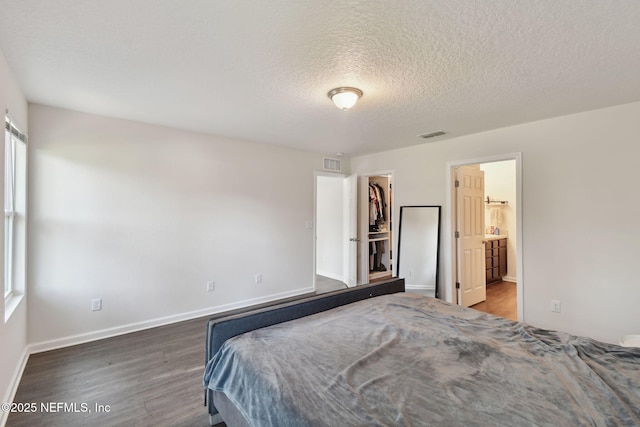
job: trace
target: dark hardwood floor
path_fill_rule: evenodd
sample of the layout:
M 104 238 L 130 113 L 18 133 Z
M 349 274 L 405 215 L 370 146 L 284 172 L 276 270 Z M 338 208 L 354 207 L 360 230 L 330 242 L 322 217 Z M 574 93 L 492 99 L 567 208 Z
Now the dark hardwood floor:
M 516 283 L 510 282 L 502 281 L 487 286 L 487 298 L 484 302 L 471 306 L 471 308 L 484 312 L 513 320 L 517 320 L 517 314 Z
M 37 410 L 33 413 L 11 413 L 8 418 L 7 426 L 191 426 L 209 426 L 207 412 L 203 404 L 202 378 L 205 358 L 204 347 L 206 318 L 197 319 L 61 349 L 31 355 L 13 402 L 36 404 Z M 40 404 L 60 411 L 56 412 L 45 412 Z
M 316 275 L 316 293 L 322 293 L 340 289 L 344 289 L 347 288 L 346 284 L 340 281 L 323 276 L 319 275 Z
M 17 403 L 34 404 L 37 410 L 33 412 L 10 413 L 6 427 L 33 426 L 179 426 L 190 427 L 209 426 L 207 411 L 203 404 L 204 395 L 202 382 L 205 360 L 205 334 L 207 317 L 196 319 L 51 351 L 30 355 L 14 400 Z M 328 279 L 320 281 L 316 294 L 346 287 L 343 283 Z

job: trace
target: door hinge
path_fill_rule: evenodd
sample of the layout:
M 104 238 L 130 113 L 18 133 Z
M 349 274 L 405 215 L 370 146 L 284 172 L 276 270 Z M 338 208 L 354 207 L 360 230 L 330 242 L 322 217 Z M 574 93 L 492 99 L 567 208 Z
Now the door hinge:
M 455 238 L 460 238 L 460 234 L 459 231 L 455 231 Z
M 456 284 L 456 289 L 460 289 L 460 284 L 461 283 L 457 282 L 456 282 L 455 286 Z
M 455 180 L 455 186 L 457 189 L 460 185 L 460 184 L 459 180 Z

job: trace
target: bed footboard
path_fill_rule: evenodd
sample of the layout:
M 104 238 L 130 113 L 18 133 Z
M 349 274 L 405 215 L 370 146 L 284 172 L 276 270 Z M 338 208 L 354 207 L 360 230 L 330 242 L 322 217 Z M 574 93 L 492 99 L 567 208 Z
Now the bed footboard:
M 260 328 L 269 326 L 310 315 L 358 301 L 373 297 L 405 291 L 404 279 L 398 278 L 372 284 L 359 286 L 301 298 L 296 300 L 255 309 L 251 307 L 240 313 L 236 311 L 231 315 L 223 313 L 208 320 L 206 334 L 206 364 L 211 359 L 226 340 L 235 336 Z M 219 422 L 219 414 L 213 403 L 212 392 L 207 389 L 205 396 L 205 403 L 208 407 L 211 423 Z

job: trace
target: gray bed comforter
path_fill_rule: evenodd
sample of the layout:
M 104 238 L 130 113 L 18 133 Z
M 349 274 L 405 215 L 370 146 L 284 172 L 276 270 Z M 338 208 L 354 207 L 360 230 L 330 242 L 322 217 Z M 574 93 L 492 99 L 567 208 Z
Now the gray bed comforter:
M 204 386 L 225 393 L 253 426 L 580 426 L 640 426 L 640 349 L 625 348 L 567 334 L 539 329 L 418 295 L 402 293 L 365 300 L 315 315 L 250 332 L 228 340 L 206 367 Z

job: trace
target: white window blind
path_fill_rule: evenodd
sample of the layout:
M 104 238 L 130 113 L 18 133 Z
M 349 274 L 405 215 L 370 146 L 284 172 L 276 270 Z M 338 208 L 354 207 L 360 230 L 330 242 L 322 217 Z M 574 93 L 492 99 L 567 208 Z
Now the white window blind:
M 9 115 L 5 115 L 5 174 L 4 197 L 5 228 L 4 249 L 4 288 L 5 300 L 10 297 L 17 287 L 24 289 L 26 242 L 26 228 L 27 154 L 26 146 L 27 136 L 12 121 Z

